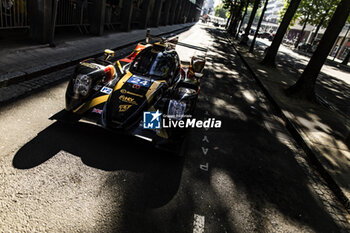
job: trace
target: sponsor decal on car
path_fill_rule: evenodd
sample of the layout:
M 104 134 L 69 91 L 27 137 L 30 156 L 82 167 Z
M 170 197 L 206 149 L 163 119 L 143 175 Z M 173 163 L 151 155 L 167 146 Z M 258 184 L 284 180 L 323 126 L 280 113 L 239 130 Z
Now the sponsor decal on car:
M 151 83 L 151 81 L 144 79 L 141 77 L 135 75 L 128 79 L 128 82 L 134 84 L 146 87 L 150 87 Z
M 108 94 L 106 95 L 110 95 L 112 93 L 113 89 L 105 86 L 105 87 L 102 88 L 100 92 L 103 93 Z
M 122 95 L 119 97 L 119 101 L 120 99 L 121 101 L 135 105 L 138 105 L 134 99 L 135 98 L 128 97 L 124 95 Z
M 102 114 L 103 110 L 95 108 L 93 108 L 92 113 Z
M 144 97 L 142 95 L 127 91 L 128 90 L 122 89 L 120 92 L 123 94 L 127 94 L 135 96 L 142 98 Z
M 128 110 L 132 105 L 119 105 L 119 112 L 124 112 Z
M 132 88 L 136 89 L 140 89 L 141 86 L 139 85 L 134 84 L 133 83 Z

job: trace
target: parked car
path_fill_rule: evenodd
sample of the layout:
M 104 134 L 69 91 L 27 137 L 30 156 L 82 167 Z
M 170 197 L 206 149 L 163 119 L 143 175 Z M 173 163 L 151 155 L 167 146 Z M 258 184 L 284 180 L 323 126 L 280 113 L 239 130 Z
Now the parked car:
M 258 37 L 264 39 L 269 39 L 267 40 L 272 41 L 274 36 L 274 34 L 266 32 L 262 32 L 264 33 L 260 33 L 259 32 Z
M 249 35 L 254 35 L 256 31 L 255 29 L 250 29 Z
M 300 43 L 297 48 L 298 50 L 308 53 L 313 53 L 315 50 L 315 46 L 311 45 L 313 44 L 307 43 Z
M 268 37 L 270 34 L 266 32 L 261 32 L 263 33 L 258 33 L 257 37 L 260 38 L 264 38 L 262 39 L 267 38 L 268 38 Z

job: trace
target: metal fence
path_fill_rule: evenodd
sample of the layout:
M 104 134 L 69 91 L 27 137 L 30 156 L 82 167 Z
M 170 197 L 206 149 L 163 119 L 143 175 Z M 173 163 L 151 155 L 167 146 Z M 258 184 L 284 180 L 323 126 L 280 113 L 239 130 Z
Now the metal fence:
M 93 9 L 93 5 L 91 0 L 58 0 L 57 16 L 56 21 L 56 26 L 60 27 L 65 26 L 78 26 L 84 28 L 89 25 L 89 14 L 92 14 Z M 121 22 L 121 15 L 122 1 L 118 0 L 107 0 L 106 2 L 105 21 L 105 25 L 109 28 L 114 29 L 115 26 L 119 26 Z
M 90 10 L 92 4 L 91 1 L 85 0 L 59 0 L 58 2 L 57 11 L 56 26 L 80 26 L 87 25 L 89 24 L 88 20 L 89 8 Z
M 121 24 L 122 17 L 121 16 L 122 8 L 122 4 L 123 2 L 119 0 L 108 0 L 106 1 L 105 20 L 105 24 L 108 29 L 115 29 L 115 27 L 119 27 Z
M 27 4 L 26 0 L 0 0 L 0 29 L 22 28 L 25 28 L 29 27 L 27 13 Z

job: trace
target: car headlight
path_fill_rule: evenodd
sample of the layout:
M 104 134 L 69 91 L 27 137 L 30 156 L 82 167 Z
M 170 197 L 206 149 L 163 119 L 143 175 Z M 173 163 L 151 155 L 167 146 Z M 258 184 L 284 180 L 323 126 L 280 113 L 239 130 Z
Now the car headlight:
M 87 96 L 91 87 L 92 82 L 91 78 L 86 75 L 78 75 L 75 80 L 74 87 L 74 93 L 79 94 L 83 96 Z
M 168 109 L 168 118 L 176 120 L 181 120 L 183 118 L 185 111 L 186 107 L 186 103 L 174 100 L 170 100 L 169 102 Z

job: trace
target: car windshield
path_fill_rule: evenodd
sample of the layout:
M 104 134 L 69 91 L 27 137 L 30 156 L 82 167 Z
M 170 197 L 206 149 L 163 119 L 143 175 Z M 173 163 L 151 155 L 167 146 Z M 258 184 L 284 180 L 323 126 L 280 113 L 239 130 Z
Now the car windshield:
M 168 51 L 160 52 L 155 52 L 151 50 L 153 49 L 147 49 L 143 51 L 135 58 L 135 59 L 131 65 L 130 70 L 132 73 L 141 75 L 146 76 L 153 76 L 153 78 L 159 79 L 163 79 L 167 78 L 168 75 L 172 68 L 174 64 L 171 53 L 167 52 Z

